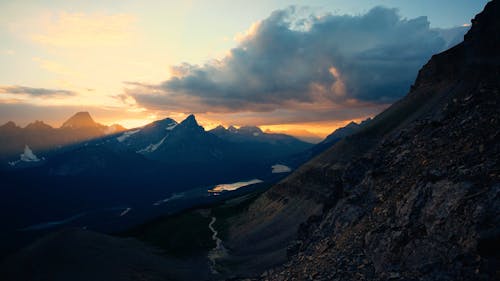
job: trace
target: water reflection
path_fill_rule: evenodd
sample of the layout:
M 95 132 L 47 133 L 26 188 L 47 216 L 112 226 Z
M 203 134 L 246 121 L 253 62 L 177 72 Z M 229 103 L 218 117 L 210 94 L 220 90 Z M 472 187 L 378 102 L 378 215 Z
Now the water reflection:
M 254 184 L 263 182 L 262 180 L 258 179 L 253 179 L 249 181 L 244 181 L 226 184 L 222 184 L 216 185 L 213 189 L 209 190 L 208 191 L 208 192 L 213 193 L 219 193 L 223 191 L 231 191 L 236 190 L 242 187 Z

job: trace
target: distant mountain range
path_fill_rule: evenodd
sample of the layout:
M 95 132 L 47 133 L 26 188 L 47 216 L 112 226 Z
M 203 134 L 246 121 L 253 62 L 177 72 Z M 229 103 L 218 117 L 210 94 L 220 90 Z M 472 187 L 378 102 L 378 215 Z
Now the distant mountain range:
M 123 131 L 119 134 L 115 134 L 96 138 L 76 144 L 61 150 L 70 150 L 76 147 L 84 148 L 94 146 L 103 146 L 112 151 L 123 153 L 132 153 L 140 155 L 147 159 L 164 163 L 180 165 L 185 164 L 231 163 L 239 165 L 256 162 L 271 164 L 275 161 L 284 160 L 289 156 L 311 148 L 312 144 L 301 141 L 289 135 L 264 133 L 258 127 L 242 127 L 238 129 L 232 126 L 227 129 L 221 126 L 207 132 L 203 127 L 199 125 L 194 115 L 190 115 L 186 119 L 179 123 L 169 118 L 158 120 L 142 127 Z M 75 127 L 71 119 L 64 125 Z M 77 122 L 78 127 L 82 128 L 83 122 Z
M 79 142 L 127 130 L 119 125 L 105 126 L 94 121 L 88 112 L 78 112 L 70 118 L 59 128 L 54 128 L 42 121 L 36 121 L 29 124 L 24 128 L 17 126 L 14 122 L 10 121 L 0 127 L 0 160 L 8 159 L 18 155 L 24 151 L 25 146 L 34 151 L 46 150 L 56 147 Z
M 106 126 L 95 122 L 88 112 L 78 112 L 63 123 L 60 128 L 54 128 L 38 120 L 22 128 L 10 121 L 0 127 L 0 168 L 8 163 L 12 166 L 22 167 L 31 166 L 39 160 L 45 159 L 44 154 L 52 154 L 56 151 L 62 152 L 77 148 L 83 144 L 88 145 L 97 145 L 104 141 L 107 147 L 113 151 L 131 152 L 142 155 L 146 158 L 166 163 L 207 163 L 215 161 L 228 161 L 236 163 L 247 163 L 255 161 L 279 160 L 283 163 L 293 166 L 297 166 L 318 154 L 338 140 L 354 132 L 360 125 L 353 122 L 343 128 L 338 129 L 321 142 L 314 145 L 285 134 L 263 132 L 259 127 L 245 126 L 238 128 L 231 126 L 227 128 L 219 126 L 207 132 L 198 124 L 194 115 L 190 115 L 180 123 L 170 118 L 155 121 L 142 127 L 128 130 L 117 124 Z M 35 157 L 25 157 L 31 154 Z M 27 164 L 21 162 L 32 162 Z

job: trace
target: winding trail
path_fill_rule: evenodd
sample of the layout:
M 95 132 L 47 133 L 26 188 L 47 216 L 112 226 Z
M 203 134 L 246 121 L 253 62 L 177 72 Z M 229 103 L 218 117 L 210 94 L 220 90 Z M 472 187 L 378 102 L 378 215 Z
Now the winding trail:
M 224 256 L 227 254 L 227 250 L 224 247 L 222 241 L 218 236 L 218 231 L 214 228 L 214 224 L 216 221 L 216 217 L 212 216 L 211 222 L 210 222 L 208 226 L 209 228 L 212 232 L 212 238 L 216 243 L 216 247 L 211 250 L 208 254 L 208 259 L 210 260 L 211 266 L 210 264 L 210 269 L 213 274 L 218 274 L 219 272 L 215 269 L 216 265 L 216 259 Z

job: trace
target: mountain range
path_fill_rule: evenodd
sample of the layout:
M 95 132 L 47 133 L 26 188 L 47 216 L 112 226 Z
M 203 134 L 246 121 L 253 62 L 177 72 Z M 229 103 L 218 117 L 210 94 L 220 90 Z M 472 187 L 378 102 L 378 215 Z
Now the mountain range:
M 321 142 L 315 145 L 310 144 L 288 135 L 276 133 L 264 132 L 259 127 L 245 126 L 238 128 L 231 126 L 227 128 L 220 126 L 208 131 L 198 124 L 194 115 L 190 115 L 180 123 L 170 118 L 155 121 L 142 127 L 127 130 L 119 125 L 105 126 L 94 121 L 88 112 L 78 112 L 63 123 L 60 128 L 54 128 L 41 121 L 36 121 L 23 128 L 17 126 L 12 121 L 0 126 L 0 141 L 4 144 L 0 150 L 0 166 L 6 166 L 8 162 L 11 167 L 23 168 L 41 164 L 40 160 L 47 159 L 46 155 L 56 155 L 78 149 L 83 150 L 82 146 L 102 145 L 115 152 L 140 154 L 148 159 L 165 163 L 178 164 L 221 162 L 228 162 L 240 164 L 256 162 L 264 162 L 270 164 L 277 161 L 291 166 L 296 167 L 324 150 L 330 145 L 355 131 L 360 125 L 354 122 L 349 123 L 346 127 L 338 129 Z
M 24 151 L 26 145 L 32 150 L 37 151 L 50 149 L 61 146 L 79 142 L 103 136 L 120 132 L 127 129 L 117 124 L 109 126 L 102 125 L 94 121 L 88 112 L 78 112 L 62 124 L 61 128 L 54 128 L 42 121 L 36 121 L 29 124 L 24 128 L 17 126 L 14 122 L 10 121 L 0 127 L 0 161 L 9 159 L 20 154 Z

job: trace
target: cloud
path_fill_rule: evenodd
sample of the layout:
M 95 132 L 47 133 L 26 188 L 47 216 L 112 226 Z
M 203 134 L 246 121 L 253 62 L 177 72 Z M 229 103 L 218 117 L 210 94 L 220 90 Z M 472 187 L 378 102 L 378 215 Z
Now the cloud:
M 81 47 L 86 48 L 90 47 L 113 46 L 111 47 L 122 46 L 132 42 L 135 31 L 134 23 L 137 21 L 134 16 L 126 14 L 108 14 L 96 13 L 92 14 L 84 13 L 70 13 L 65 11 L 57 13 L 50 13 L 41 18 L 33 19 L 21 26 L 21 31 L 30 34 L 30 38 L 37 43 L 54 47 Z
M 5 86 L 0 85 L 0 94 L 8 94 L 15 95 L 19 94 L 26 95 L 33 97 L 44 97 L 67 96 L 73 96 L 77 94 L 72 91 L 57 89 L 35 88 L 23 86 L 13 86 L 3 85 Z
M 470 24 L 468 25 L 464 25 L 456 27 L 444 29 L 438 28 L 435 29 L 445 41 L 446 45 L 445 49 L 451 48 L 452 47 L 463 41 L 463 37 L 465 33 L 469 30 L 471 25 Z
M 273 12 L 268 18 L 256 23 L 245 33 L 238 35 L 239 44 L 222 59 L 212 61 L 200 66 L 184 63 L 171 68 L 171 78 L 156 86 L 137 83 L 125 92 L 146 108 L 160 110 L 202 112 L 267 112 L 286 109 L 313 111 L 318 107 L 334 112 L 352 108 L 353 104 L 363 104 L 369 107 L 390 103 L 407 93 L 416 76 L 418 70 L 432 55 L 447 48 L 465 33 L 465 27 L 451 31 L 431 29 L 426 17 L 407 19 L 401 18 L 396 10 L 377 6 L 365 14 L 356 16 L 342 15 L 305 16 L 293 7 Z

